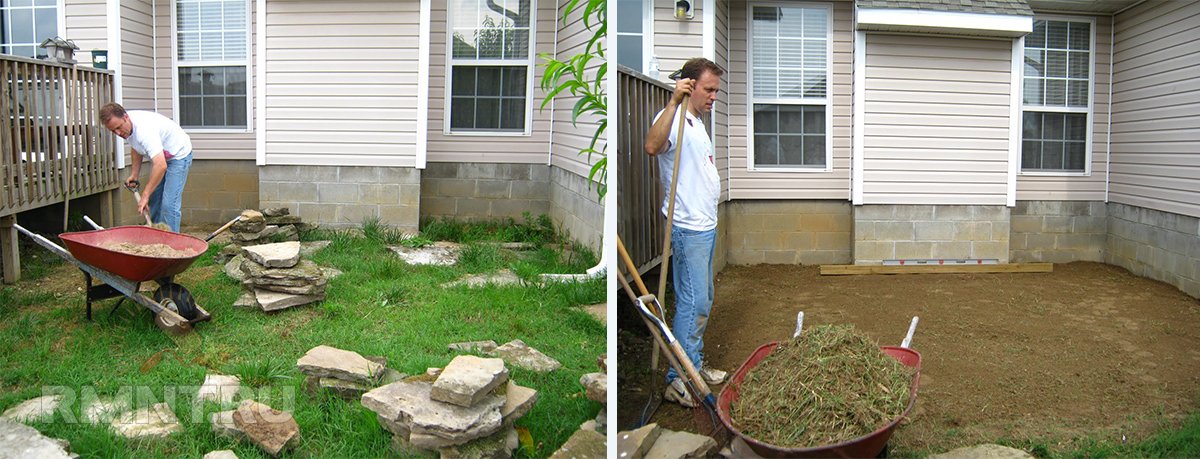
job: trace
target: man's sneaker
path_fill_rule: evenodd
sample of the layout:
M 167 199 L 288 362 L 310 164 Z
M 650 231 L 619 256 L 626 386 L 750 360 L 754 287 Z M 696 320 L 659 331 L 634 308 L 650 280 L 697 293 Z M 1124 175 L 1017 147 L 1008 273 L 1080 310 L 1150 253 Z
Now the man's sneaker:
M 691 395 L 684 386 L 682 379 L 678 378 L 674 378 L 666 388 L 664 398 L 669 401 L 677 403 L 688 408 L 693 408 L 697 406 Z
M 716 385 L 725 382 L 728 375 L 727 372 L 718 369 L 712 368 L 702 364 L 699 373 L 708 385 Z

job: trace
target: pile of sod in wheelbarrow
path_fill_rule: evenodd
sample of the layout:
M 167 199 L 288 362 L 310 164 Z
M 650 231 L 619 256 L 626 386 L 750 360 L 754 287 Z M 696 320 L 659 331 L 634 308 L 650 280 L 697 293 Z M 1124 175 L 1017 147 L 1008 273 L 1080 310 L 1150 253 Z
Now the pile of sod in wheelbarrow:
M 730 408 L 733 423 L 743 434 L 760 441 L 784 448 L 807 448 L 840 443 L 866 435 L 887 424 L 903 413 L 909 401 L 913 371 L 881 351 L 878 345 L 848 325 L 821 325 L 805 330 L 799 338 L 784 341 L 748 372 L 739 389 L 739 397 Z

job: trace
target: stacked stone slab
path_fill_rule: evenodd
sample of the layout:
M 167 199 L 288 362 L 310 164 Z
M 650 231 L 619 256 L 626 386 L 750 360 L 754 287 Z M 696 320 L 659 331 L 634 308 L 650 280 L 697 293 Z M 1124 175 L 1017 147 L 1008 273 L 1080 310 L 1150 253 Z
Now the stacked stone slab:
M 308 393 L 314 395 L 324 392 L 349 400 L 357 400 L 366 392 L 380 385 L 404 379 L 405 375 L 387 367 L 387 358 L 377 356 L 363 356 L 355 352 L 322 345 L 311 349 L 297 361 L 297 369 L 305 375 L 304 386 Z
M 323 301 L 328 280 L 322 269 L 312 261 L 300 258 L 300 243 L 295 241 L 241 247 L 241 253 L 229 262 L 226 269 L 227 273 L 236 278 L 240 278 L 247 290 L 253 294 L 254 303 L 264 311 L 272 311 Z
M 261 211 L 249 209 L 242 211 L 241 219 L 230 228 L 231 238 L 232 243 L 239 246 L 257 245 L 270 242 L 274 240 L 294 241 L 298 240 L 299 231 L 305 227 L 299 216 L 291 215 L 289 208 L 274 208 Z
M 393 446 L 401 456 L 455 458 L 508 458 L 519 445 L 514 423 L 529 412 L 537 399 L 537 390 L 517 385 L 508 378 L 508 371 L 501 359 L 459 355 L 430 382 L 428 377 L 415 377 L 385 385 L 363 394 L 361 404 L 375 413 L 382 427 L 393 434 Z

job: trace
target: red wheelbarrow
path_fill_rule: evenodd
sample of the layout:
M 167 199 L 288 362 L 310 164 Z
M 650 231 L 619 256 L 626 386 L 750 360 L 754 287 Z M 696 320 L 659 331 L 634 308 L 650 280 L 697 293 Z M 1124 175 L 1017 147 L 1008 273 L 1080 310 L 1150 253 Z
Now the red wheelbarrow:
M 742 445 L 734 445 L 734 455 L 747 457 L 786 458 L 865 458 L 886 457 L 887 443 L 898 424 L 905 419 L 915 406 L 921 366 L 921 355 L 916 351 L 908 348 L 918 320 L 914 317 L 907 336 L 900 347 L 890 346 L 880 346 L 882 351 L 902 364 L 915 370 L 911 384 L 909 401 L 904 412 L 885 425 L 866 435 L 840 443 L 807 448 L 787 448 L 760 441 L 741 432 L 734 425 L 731 418 L 731 406 L 739 397 L 740 386 L 746 375 L 780 344 L 776 341 L 765 344 L 756 349 L 746 361 L 737 369 L 719 395 L 717 402 L 718 415 L 727 429 L 734 434 L 734 443 L 742 442 Z M 738 446 L 748 447 L 750 451 L 738 451 Z M 796 334 L 800 333 L 798 325 Z
M 186 270 L 209 247 L 206 241 L 195 237 L 143 226 L 126 226 L 88 231 L 63 233 L 58 236 L 66 245 L 65 249 L 49 240 L 18 225 L 13 225 L 16 229 L 47 249 L 80 268 L 84 272 L 86 287 L 87 319 L 92 320 L 92 302 L 109 298 L 122 297 L 113 308 L 111 314 L 128 298 L 155 313 L 155 323 L 166 332 L 177 334 L 189 332 L 193 324 L 211 319 L 211 315 L 197 304 L 191 294 L 181 285 L 172 282 L 172 277 Z M 164 244 L 176 250 L 191 252 L 190 257 L 166 258 L 137 255 L 106 249 L 104 245 L 125 242 L 140 244 Z M 141 283 L 152 279 L 159 285 L 150 298 L 139 292 Z M 103 283 L 92 286 L 93 276 Z

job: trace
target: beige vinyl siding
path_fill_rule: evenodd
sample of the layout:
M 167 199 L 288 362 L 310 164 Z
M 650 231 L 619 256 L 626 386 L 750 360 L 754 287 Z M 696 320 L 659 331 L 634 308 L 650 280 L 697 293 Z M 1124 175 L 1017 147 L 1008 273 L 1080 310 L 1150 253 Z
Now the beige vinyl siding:
M 715 158 L 716 165 L 721 179 L 721 202 L 729 199 L 729 140 L 730 121 L 729 94 L 727 90 L 719 93 L 714 109 L 713 122 Z M 714 16 L 715 22 L 715 43 L 714 52 L 715 63 L 727 70 L 730 68 L 729 36 L 730 4 L 729 0 L 716 0 Z M 730 84 L 729 78 L 731 74 L 727 73 L 722 76 L 722 88 L 728 88 Z
M 107 38 L 107 0 L 64 0 L 65 37 L 75 42 L 79 49 L 76 53 L 76 58 L 82 66 L 91 67 L 91 51 L 97 49 L 103 50 L 108 49 Z
M 447 50 L 447 18 L 446 1 L 434 1 L 432 7 L 429 80 L 429 101 L 427 162 L 494 163 L 519 163 L 548 164 L 550 160 L 551 121 L 552 109 L 538 110 L 544 97 L 538 86 L 542 73 L 541 65 L 534 65 L 532 69 L 532 124 L 529 135 L 511 134 L 496 135 L 476 134 L 445 134 L 445 117 L 448 102 L 446 98 Z M 539 53 L 556 54 L 556 2 L 552 0 L 533 0 L 536 6 L 534 63 L 541 62 L 535 57 Z
M 553 101 L 552 148 L 551 164 L 582 177 L 587 177 L 592 164 L 601 159 L 598 155 L 579 154 L 580 151 L 590 146 L 591 140 L 599 121 L 598 117 L 582 115 L 576 124 L 571 122 L 572 109 L 577 100 L 566 93 L 562 93 Z M 565 62 L 578 53 L 582 53 L 593 32 L 585 27 L 582 15 L 583 4 L 565 21 L 558 19 L 558 32 L 557 59 Z M 589 74 L 593 76 L 603 61 L 594 57 Z M 603 135 L 596 145 L 596 150 L 603 151 L 604 138 Z M 554 17 L 561 18 L 564 5 L 559 10 Z
M 266 21 L 266 133 L 266 163 L 270 165 L 409 166 L 415 166 L 416 144 L 419 2 L 397 2 L 385 0 L 360 0 L 335 2 L 305 1 L 267 1 Z
M 1200 1 L 1150 1 L 1117 16 L 1113 98 L 1112 170 L 1109 198 L 1115 202 L 1196 217 L 1200 217 L 1200 95 L 1200 74 L 1196 70 L 1200 48 Z
M 1061 175 L 1049 176 L 1025 175 L 1018 173 L 1016 200 L 1075 200 L 1098 201 L 1104 200 L 1106 173 L 1108 130 L 1110 64 L 1112 56 L 1111 17 L 1095 17 L 1095 45 L 1093 49 L 1093 68 L 1094 76 L 1092 96 L 1093 100 L 1091 153 L 1090 164 L 1091 172 L 1090 176 L 1065 176 Z M 1070 16 L 1054 15 L 1054 18 L 1074 18 Z M 1091 17 L 1079 17 L 1088 21 Z
M 832 170 L 828 172 L 797 172 L 749 171 L 747 141 L 752 137 L 747 127 L 749 107 L 747 84 L 747 2 L 732 2 L 730 12 L 730 49 L 730 74 L 728 91 L 730 103 L 729 152 L 729 199 L 849 199 L 852 131 L 852 115 L 853 3 L 846 1 L 833 2 L 832 18 L 833 24 L 831 100 L 832 98 Z
M 654 34 L 653 45 L 653 55 L 657 57 L 661 72 L 660 79 L 666 82 L 669 75 L 680 68 L 688 59 L 703 55 L 703 0 L 693 0 L 694 16 L 691 20 L 679 20 L 674 18 L 675 0 L 654 0 L 652 30 Z
M 127 109 L 140 110 L 154 110 L 154 49 L 153 45 L 154 29 L 151 3 L 143 0 L 122 1 L 120 7 L 122 98 L 121 102 Z
M 863 204 L 925 204 L 1002 205 L 1006 203 L 1008 170 L 1012 41 L 944 37 L 868 34 L 866 40 L 863 193 Z

